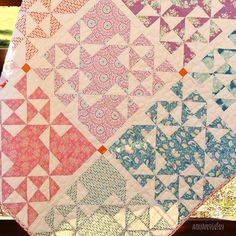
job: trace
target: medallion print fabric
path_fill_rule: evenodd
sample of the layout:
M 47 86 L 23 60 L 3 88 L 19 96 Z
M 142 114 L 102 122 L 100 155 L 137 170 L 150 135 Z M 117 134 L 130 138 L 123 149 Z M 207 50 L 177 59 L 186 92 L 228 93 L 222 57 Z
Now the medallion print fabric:
M 0 96 L 1 145 L 0 166 L 0 200 L 4 208 L 30 235 L 41 236 L 123 236 L 172 235 L 187 220 L 192 212 L 204 203 L 207 199 L 235 176 L 236 166 L 236 5 L 234 0 L 41 0 L 23 0 L 8 52 L 0 82 L 1 87 Z

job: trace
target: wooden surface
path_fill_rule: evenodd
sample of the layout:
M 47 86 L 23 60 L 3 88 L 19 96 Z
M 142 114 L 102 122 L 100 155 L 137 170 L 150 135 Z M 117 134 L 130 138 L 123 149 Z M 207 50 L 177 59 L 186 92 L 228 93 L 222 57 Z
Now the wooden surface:
M 175 236 L 228 236 L 235 236 L 236 234 L 236 222 L 230 221 L 219 220 L 209 219 L 191 219 L 185 223 L 174 235 Z M 0 236 L 29 236 L 15 221 L 11 220 L 1 220 L 0 223 Z M 224 229 L 222 230 L 197 230 L 193 228 L 196 228 L 201 227 L 204 223 L 205 227 L 207 225 L 218 225 L 223 225 Z
M 235 236 L 236 234 L 236 223 L 235 221 L 231 221 L 214 219 L 210 219 L 202 218 L 204 219 L 196 218 L 190 218 L 189 220 L 185 222 L 183 226 L 173 235 L 176 236 L 232 236 L 230 235 Z
M 13 220 L 0 220 L 0 236 L 28 236 L 28 234 Z
M 0 0 L 0 6 L 20 6 L 22 1 L 23 0 Z
M 7 52 L 7 49 L 0 49 L 0 73 L 1 75 L 3 64 L 4 64 L 4 60 Z

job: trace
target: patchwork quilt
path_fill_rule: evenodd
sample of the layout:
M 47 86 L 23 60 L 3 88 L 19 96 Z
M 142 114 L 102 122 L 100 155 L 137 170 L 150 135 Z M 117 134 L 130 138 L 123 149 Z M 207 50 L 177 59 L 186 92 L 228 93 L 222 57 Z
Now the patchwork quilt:
M 234 177 L 236 171 L 236 0 L 23 0 L 0 81 L 0 124 L 1 144 L 0 169 L 0 200 L 5 209 L 30 235 L 41 236 L 157 236 L 172 235 L 205 200 Z

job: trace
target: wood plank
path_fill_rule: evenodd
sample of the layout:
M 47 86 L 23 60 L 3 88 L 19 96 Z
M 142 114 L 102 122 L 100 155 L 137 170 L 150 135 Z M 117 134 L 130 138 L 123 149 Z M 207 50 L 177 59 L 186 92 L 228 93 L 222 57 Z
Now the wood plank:
M 4 63 L 5 58 L 7 51 L 7 49 L 0 49 L 0 73 L 1 75 L 3 65 Z
M 29 236 L 27 232 L 23 229 L 13 220 L 0 220 L 0 235 L 3 236 Z
M 236 223 L 235 221 L 231 221 L 218 219 L 195 218 L 190 218 L 189 220 L 185 222 L 183 226 L 181 226 L 179 230 L 173 235 L 176 236 L 212 236 L 210 235 L 219 236 L 226 236 L 236 235 Z
M 235 221 L 231 221 L 214 219 L 199 219 L 195 218 L 197 219 L 191 219 L 186 222 L 185 223 L 174 235 L 175 236 L 212 236 L 210 235 L 219 236 L 226 236 L 235 235 L 236 229 L 236 223 Z M 11 220 L 1 220 L 0 223 L 0 235 L 3 236 L 29 236 L 15 221 Z
M 20 6 L 22 1 L 23 0 L 0 0 L 0 6 Z

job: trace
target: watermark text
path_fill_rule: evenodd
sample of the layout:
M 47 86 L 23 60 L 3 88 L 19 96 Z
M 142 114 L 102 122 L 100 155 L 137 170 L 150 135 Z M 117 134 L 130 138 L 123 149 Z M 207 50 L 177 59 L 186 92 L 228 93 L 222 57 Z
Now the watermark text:
M 218 222 L 214 223 L 194 223 L 192 226 L 192 230 L 196 230 L 196 231 L 200 230 L 209 231 L 220 231 L 224 230 L 224 224 L 222 224 Z

